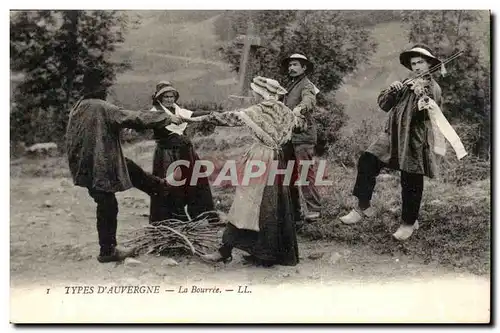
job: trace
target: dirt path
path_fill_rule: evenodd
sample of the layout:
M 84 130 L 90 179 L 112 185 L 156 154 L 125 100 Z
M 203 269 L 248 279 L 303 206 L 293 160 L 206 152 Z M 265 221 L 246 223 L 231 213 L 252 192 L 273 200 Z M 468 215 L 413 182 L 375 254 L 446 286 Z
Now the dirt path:
M 489 278 L 458 273 L 435 265 L 426 265 L 403 256 L 389 256 L 374 255 L 365 247 L 343 245 L 332 242 L 313 242 L 300 239 L 301 263 L 295 267 L 258 268 L 245 265 L 238 251 L 230 264 L 206 264 L 195 258 L 176 258 L 178 266 L 167 266 L 165 257 L 142 256 L 137 259 L 142 263 L 135 266 L 120 264 L 99 264 L 95 258 L 97 251 L 94 204 L 84 189 L 75 187 L 67 179 L 37 178 L 12 178 L 11 183 L 11 320 L 26 320 L 26 304 L 41 304 L 40 312 L 31 313 L 29 318 L 40 321 L 67 320 L 124 320 L 173 321 L 184 319 L 190 321 L 246 321 L 241 306 L 257 306 L 256 316 L 262 321 L 382 321 L 487 321 L 489 314 Z M 115 295 L 112 299 L 103 295 L 65 295 L 65 286 L 71 285 L 159 285 L 176 291 L 169 294 L 169 302 L 179 302 L 180 307 L 173 311 L 146 310 L 151 307 L 138 307 L 132 300 L 139 295 Z M 117 195 L 119 206 L 119 242 L 126 233 L 147 223 L 148 197 L 135 189 Z M 181 286 L 191 290 L 193 285 L 206 288 L 216 286 L 222 289 L 233 289 L 223 299 L 190 293 L 185 295 L 176 292 Z M 114 318 L 108 311 L 105 319 L 99 308 L 103 301 L 122 306 Z M 140 295 L 148 301 L 144 305 L 164 302 L 166 298 L 155 295 Z M 279 304 L 297 304 L 283 313 L 272 312 Z M 203 313 L 193 310 L 190 302 L 207 304 Z M 235 292 L 241 286 L 252 289 L 252 294 L 245 296 Z M 217 307 L 233 315 L 227 318 Z M 317 259 L 308 258 L 312 253 L 322 257 Z M 193 311 L 180 312 L 184 306 Z M 272 296 L 264 303 L 263 296 Z M 82 311 L 87 314 L 85 318 L 79 316 Z M 47 287 L 53 291 L 47 295 Z

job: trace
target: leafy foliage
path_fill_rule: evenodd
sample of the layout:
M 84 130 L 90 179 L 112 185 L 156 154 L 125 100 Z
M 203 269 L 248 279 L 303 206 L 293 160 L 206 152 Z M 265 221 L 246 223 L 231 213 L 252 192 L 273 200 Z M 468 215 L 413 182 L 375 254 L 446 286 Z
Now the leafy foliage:
M 105 81 L 109 87 L 114 80 L 117 73 L 130 68 L 130 64 L 126 62 L 114 62 L 109 58 L 116 46 L 124 41 L 124 34 L 127 28 L 127 21 L 126 17 L 114 11 L 23 11 L 11 13 L 10 32 L 11 71 L 23 73 L 24 79 L 15 89 L 13 98 L 15 102 L 12 106 L 11 115 L 11 140 L 25 142 L 29 144 L 42 141 L 62 141 L 70 108 L 80 96 L 84 88 L 93 89 L 85 85 L 98 85 Z M 105 74 L 101 82 L 83 82 L 84 75 L 94 68 L 101 68 Z
M 328 156 L 344 166 L 349 167 L 356 168 L 359 156 L 366 150 L 383 128 L 384 119 L 381 118 L 376 114 L 373 108 L 366 113 L 373 115 L 372 116 L 362 120 L 362 121 L 343 133 L 328 149 Z
M 328 148 L 335 144 L 341 138 L 340 131 L 347 121 L 348 117 L 344 111 L 344 106 L 334 100 L 329 103 L 323 103 L 324 107 L 317 107 L 314 114 L 314 118 L 318 128 L 317 130 L 318 134 L 317 143 L 315 148 L 317 156 L 321 156 L 328 152 Z
M 401 10 L 342 10 L 338 11 L 344 20 L 349 21 L 356 22 L 364 27 L 372 27 L 378 24 L 394 21 L 400 21 L 402 12 Z M 242 31 L 238 31 L 238 23 L 240 26 L 243 21 L 241 20 L 235 24 L 234 18 L 233 14 L 237 11 L 225 11 L 223 15 L 219 15 L 215 21 L 215 32 L 219 39 L 223 41 L 228 41 L 233 39 Z
M 255 55 L 255 74 L 273 77 L 281 77 L 279 60 L 293 53 L 303 53 L 315 63 L 315 72 L 309 76 L 323 93 L 338 89 L 344 76 L 354 71 L 357 65 L 368 61 L 376 46 L 370 35 L 370 31 L 362 27 L 356 22 L 345 20 L 339 11 L 298 11 L 282 10 L 280 11 L 257 11 L 250 14 L 246 12 L 233 12 L 233 22 L 238 32 L 242 34 L 246 33 L 247 25 L 247 19 L 250 18 L 255 26 L 256 33 L 261 37 L 262 47 L 258 48 Z M 242 47 L 235 39 L 223 45 L 221 50 L 224 57 L 232 66 L 238 72 Z

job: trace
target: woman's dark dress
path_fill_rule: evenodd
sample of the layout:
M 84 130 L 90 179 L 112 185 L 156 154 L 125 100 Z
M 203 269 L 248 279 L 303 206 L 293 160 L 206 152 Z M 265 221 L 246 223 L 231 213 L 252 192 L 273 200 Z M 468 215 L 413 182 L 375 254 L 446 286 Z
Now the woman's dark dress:
M 222 239 L 222 247 L 218 250 L 223 257 L 230 256 L 232 249 L 237 248 L 247 252 L 259 263 L 274 264 L 293 266 L 299 263 L 299 256 L 295 221 L 293 217 L 294 208 L 289 189 L 294 185 L 298 175 L 297 165 L 294 165 L 294 171 L 289 184 L 284 184 L 284 175 L 277 176 L 273 182 L 268 182 L 267 176 L 252 185 L 240 185 L 236 187 L 236 193 L 228 217 L 228 221 Z M 296 124 L 296 119 L 291 110 L 282 103 L 274 100 L 269 100 L 236 112 L 226 112 L 212 115 L 206 119 L 217 126 L 248 126 L 251 130 L 256 143 L 249 149 L 240 162 L 241 170 L 245 169 L 246 163 L 255 160 L 263 162 L 269 168 L 273 161 L 278 161 L 278 169 L 282 170 L 287 169 L 287 162 L 293 157 L 293 147 L 290 140 L 293 128 Z M 253 215 L 254 209 L 258 209 L 258 214 Z M 259 190 L 263 187 L 262 195 Z
M 188 219 L 183 208 L 187 204 L 190 217 L 194 218 L 202 213 L 215 210 L 210 184 L 208 178 L 199 178 L 196 185 L 192 186 L 189 185 L 193 171 L 194 164 L 199 158 L 190 139 L 184 135 L 179 135 L 170 131 L 165 128 L 154 130 L 154 138 L 157 144 L 154 154 L 153 165 L 153 174 L 164 179 L 169 165 L 175 161 L 181 160 L 185 160 L 189 161 L 189 168 L 181 165 L 182 173 L 182 179 L 186 179 L 185 186 L 172 187 L 172 191 L 168 194 L 164 196 L 151 196 L 150 213 L 150 222 L 159 221 L 174 218 L 185 220 Z M 174 108 L 170 109 L 174 113 Z M 214 213 L 212 217 L 217 217 Z
M 299 260 L 299 255 L 295 221 L 293 217 L 293 204 L 290 192 L 290 184 L 286 185 L 283 184 L 283 178 L 279 178 L 279 181 L 273 186 L 266 186 L 262 196 L 261 207 L 259 215 L 259 232 L 250 230 L 236 228 L 232 223 L 227 223 L 223 236 L 222 242 L 224 247 L 233 248 L 237 248 L 247 252 L 259 260 L 286 266 L 294 266 L 298 264 Z M 275 159 L 279 161 L 278 165 L 280 169 L 286 169 L 287 162 L 293 153 L 293 148 L 291 143 L 287 143 L 283 148 L 281 153 L 275 155 Z M 291 180 L 293 182 L 297 177 L 296 170 Z

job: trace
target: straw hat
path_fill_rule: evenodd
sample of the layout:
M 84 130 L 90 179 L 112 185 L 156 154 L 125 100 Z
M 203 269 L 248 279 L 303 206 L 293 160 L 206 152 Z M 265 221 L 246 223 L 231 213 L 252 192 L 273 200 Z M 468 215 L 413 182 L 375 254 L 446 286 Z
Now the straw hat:
M 263 77 L 259 76 L 255 77 L 250 85 L 252 90 L 254 91 L 266 99 L 272 96 L 285 95 L 288 91 L 280 85 L 278 81 Z
M 172 86 L 171 82 L 169 81 L 161 80 L 163 81 L 158 82 L 156 86 L 156 92 L 157 92 L 161 89 L 167 86 Z
M 304 55 L 296 53 L 286 58 L 281 61 L 281 69 L 284 74 L 288 71 L 288 65 L 291 60 L 298 60 L 302 63 L 306 63 L 306 68 L 305 73 L 308 74 L 314 71 L 314 64 Z
M 430 49 L 426 45 L 420 44 L 416 44 L 412 49 L 405 51 L 400 54 L 400 63 L 404 66 L 410 70 L 412 70 L 411 65 L 411 57 L 421 57 L 425 59 L 429 62 L 431 67 L 439 65 L 442 63 L 439 59 L 432 54 Z

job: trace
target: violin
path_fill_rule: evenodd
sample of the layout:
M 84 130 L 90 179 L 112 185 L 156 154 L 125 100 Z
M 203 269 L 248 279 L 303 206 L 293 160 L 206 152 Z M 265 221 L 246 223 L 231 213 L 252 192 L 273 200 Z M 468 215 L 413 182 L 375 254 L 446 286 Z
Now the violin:
M 414 86 L 420 86 L 424 87 L 425 81 L 430 82 L 431 74 L 441 69 L 441 73 L 444 77 L 446 75 L 446 71 L 444 65 L 454 60 L 464 53 L 463 49 L 443 61 L 441 63 L 430 68 L 426 71 L 409 80 L 408 80 L 403 83 L 404 87 L 401 91 L 403 94 L 408 89 L 414 90 Z
M 428 75 L 413 79 L 408 80 L 408 82 L 406 82 L 406 87 L 407 87 L 415 92 L 415 94 L 419 97 L 423 97 L 421 96 L 425 95 L 426 89 L 430 88 L 431 82 L 431 77 L 430 72 Z

